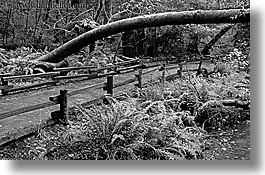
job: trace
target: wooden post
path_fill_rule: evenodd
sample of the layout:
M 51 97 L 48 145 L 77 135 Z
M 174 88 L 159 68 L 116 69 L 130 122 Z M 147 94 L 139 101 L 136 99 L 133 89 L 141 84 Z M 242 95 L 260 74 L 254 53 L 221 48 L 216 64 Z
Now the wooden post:
M 60 112 L 61 116 L 60 119 L 61 119 L 63 123 L 68 123 L 68 115 L 67 100 L 67 90 L 60 90 Z
M 52 119 L 59 123 L 65 124 L 65 125 L 69 124 L 68 120 L 68 116 L 67 99 L 67 90 L 60 90 L 59 100 L 59 104 L 60 106 L 59 111 L 55 111 L 51 113 L 51 115 Z
M 161 68 L 162 71 L 162 75 L 161 80 L 163 87 L 165 83 L 165 66 L 166 66 L 164 62 Z
M 136 84 L 137 87 L 141 89 L 142 89 L 142 72 L 143 64 L 141 60 L 140 64 L 141 66 L 138 70 L 138 74 L 135 75 L 138 81 L 138 84 Z
M 1 77 L 1 82 L 2 86 L 7 86 L 8 85 L 8 81 L 6 81 L 2 78 L 4 77 Z M 7 93 L 9 92 L 5 92 L 5 89 L 2 89 L 2 96 L 9 94 Z
M 103 90 L 107 91 L 107 94 L 104 95 L 103 102 L 105 104 L 110 104 L 110 103 L 107 97 L 110 96 L 114 95 L 113 94 L 113 79 L 114 79 L 113 75 L 108 75 L 107 78 L 107 82 L 105 87 L 103 87 Z
M 179 64 L 179 70 L 177 71 L 179 76 L 180 79 L 182 76 L 182 72 L 183 68 L 182 64 Z
M 202 72 L 201 69 L 202 65 L 202 61 L 200 61 L 199 64 L 197 72 L 197 76 L 198 75 Z
M 141 90 L 142 88 L 142 68 L 143 67 L 139 68 L 138 73 L 138 86 Z
M 107 82 L 106 89 L 108 95 L 109 93 L 112 97 L 113 93 L 113 78 L 114 80 L 113 75 L 108 75 L 107 78 Z

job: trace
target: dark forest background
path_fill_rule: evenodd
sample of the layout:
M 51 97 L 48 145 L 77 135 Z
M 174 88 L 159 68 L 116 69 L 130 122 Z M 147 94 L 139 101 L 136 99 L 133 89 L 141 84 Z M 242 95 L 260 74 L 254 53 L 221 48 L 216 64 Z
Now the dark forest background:
M 22 46 L 49 51 L 85 32 L 104 24 L 122 19 L 141 15 L 157 13 L 169 11 L 176 11 L 230 9 L 236 9 L 249 8 L 250 4 L 249 0 L 154 0 L 53 0 L 12 0 L 8 1 L 0 0 L 0 48 L 9 49 L 15 49 Z M 190 57 L 197 54 L 225 25 L 220 24 L 194 25 L 173 26 L 167 26 L 143 29 L 122 33 L 122 37 L 119 35 L 108 37 L 102 42 L 98 42 L 90 46 L 88 52 L 93 51 L 96 46 L 109 44 L 109 48 L 114 52 L 121 37 L 121 46 L 123 54 L 131 57 L 143 55 L 146 56 L 164 56 L 183 57 L 183 55 Z M 224 37 L 224 39 L 218 42 L 214 47 L 218 47 L 214 54 L 223 54 L 228 53 L 235 48 L 246 50 L 245 46 L 249 47 L 249 38 L 250 28 L 249 24 L 235 24 L 232 28 Z

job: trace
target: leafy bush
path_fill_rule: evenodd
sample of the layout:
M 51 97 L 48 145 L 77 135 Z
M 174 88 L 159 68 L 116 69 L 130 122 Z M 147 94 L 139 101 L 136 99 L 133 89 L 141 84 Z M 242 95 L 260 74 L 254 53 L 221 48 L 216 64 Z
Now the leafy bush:
M 224 130 L 232 128 L 237 125 L 243 121 L 248 120 L 250 120 L 250 116 L 249 112 L 244 111 L 241 109 L 236 109 L 233 107 L 225 107 L 220 101 L 210 100 L 203 104 L 198 110 L 198 112 L 196 116 L 195 121 L 197 123 L 204 129 L 208 131 Z
M 200 148 L 201 144 L 200 135 L 204 134 L 195 128 L 187 128 L 185 125 L 185 113 L 175 113 L 166 109 L 166 107 L 162 103 L 152 103 L 148 105 L 144 102 L 139 104 L 133 98 L 127 98 L 121 101 L 118 101 L 113 98 L 108 98 L 109 105 L 103 105 L 99 107 L 92 106 L 86 109 L 77 105 L 79 113 L 78 117 L 87 120 L 86 125 L 87 130 L 83 130 L 83 134 L 89 138 L 99 142 L 100 147 L 99 150 L 98 159 L 134 159 L 138 160 L 143 159 L 167 159 L 175 160 L 184 159 L 195 159 L 202 158 L 202 153 Z M 150 113 L 149 111 L 150 107 L 161 108 L 161 110 L 155 113 Z M 196 137 L 192 132 L 197 133 Z M 76 134 L 71 137 L 77 137 Z
M 244 71 L 245 72 L 250 73 L 250 62 L 249 55 L 244 54 L 243 52 L 236 48 L 235 48 L 232 53 L 231 51 L 229 55 L 228 55 L 226 59 L 227 61 L 231 61 L 232 64 L 234 69 L 235 70 L 240 72 Z
M 22 47 L 12 51 L 0 50 L 0 64 L 4 65 L 0 67 L 0 72 L 1 74 L 10 73 L 13 75 L 30 74 L 32 74 L 34 70 L 35 63 L 37 63 L 33 60 L 47 53 L 39 50 L 36 50 L 32 48 L 26 47 Z

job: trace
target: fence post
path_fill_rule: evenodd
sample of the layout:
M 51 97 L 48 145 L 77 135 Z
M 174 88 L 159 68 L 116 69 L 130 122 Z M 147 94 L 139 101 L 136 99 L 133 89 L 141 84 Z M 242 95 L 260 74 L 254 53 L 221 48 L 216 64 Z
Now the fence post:
M 103 99 L 103 103 L 107 104 L 111 104 L 110 103 L 107 97 L 110 96 L 114 95 L 113 94 L 113 79 L 114 79 L 113 75 L 108 75 L 107 78 L 107 82 L 105 87 L 103 87 L 103 90 L 107 91 L 107 94 L 105 94 Z
M 183 65 L 181 64 L 179 64 L 179 70 L 177 70 L 177 72 L 179 76 L 180 79 L 182 76 Z
M 60 120 L 61 119 L 63 123 L 68 123 L 68 115 L 67 100 L 67 90 L 60 90 L 60 112 L 61 116 Z
M 6 81 L 2 78 L 4 77 L 1 77 L 1 84 L 4 86 L 8 85 L 8 81 Z M 2 96 L 9 94 L 4 90 L 6 89 L 2 89 Z
M 109 75 L 107 76 L 107 80 L 106 89 L 108 95 L 109 93 L 112 97 L 113 93 L 113 75 Z
M 166 65 L 167 64 L 163 63 L 159 71 L 162 71 L 162 75 L 161 80 L 162 85 L 164 86 L 165 82 L 165 69 Z
M 138 81 L 138 84 L 137 82 L 136 87 L 140 88 L 141 90 L 142 88 L 142 70 L 143 64 L 141 61 L 140 66 L 140 68 L 138 70 L 138 74 L 135 75 Z
M 59 104 L 60 106 L 59 111 L 55 111 L 51 113 L 51 115 L 52 119 L 59 123 L 65 124 L 65 125 L 69 124 L 68 120 L 68 116 L 67 99 L 67 90 L 60 90 L 60 94 L 58 100 L 59 100 Z
M 197 72 L 197 76 L 198 75 L 202 72 L 201 69 L 202 65 L 202 61 L 200 60 Z
M 141 90 L 142 88 L 142 66 L 138 71 L 138 86 Z

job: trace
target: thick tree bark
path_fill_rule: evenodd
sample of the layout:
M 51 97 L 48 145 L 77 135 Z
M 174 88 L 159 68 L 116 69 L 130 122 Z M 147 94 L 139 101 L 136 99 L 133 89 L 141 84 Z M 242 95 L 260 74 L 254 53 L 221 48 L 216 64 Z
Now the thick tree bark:
M 234 106 L 238 108 L 243 108 L 245 110 L 250 110 L 250 101 L 245 101 L 231 100 L 223 100 L 221 101 L 224 106 Z
M 207 10 L 203 11 L 199 10 L 195 11 L 171 12 L 161 13 L 149 15 L 146 15 L 125 19 L 103 25 L 97 28 L 87 32 L 75 38 L 59 47 L 47 54 L 43 56 L 38 59 L 40 61 L 52 62 L 54 63 L 62 61 L 66 57 L 78 51 L 82 48 L 95 41 L 120 32 L 142 28 L 163 26 L 166 25 L 173 25 L 196 24 L 223 23 L 246 23 L 250 21 L 250 9 L 233 9 L 229 10 Z
M 207 43 L 201 52 L 202 55 L 208 55 L 210 54 L 210 50 L 215 43 L 227 32 L 233 27 L 233 25 L 229 25 L 225 27 L 216 35 L 215 36 L 209 43 Z
M 41 62 L 39 62 L 39 63 L 35 65 L 34 70 L 35 72 L 33 73 L 41 73 L 43 72 L 39 72 L 37 71 L 39 67 L 42 71 L 46 72 L 50 72 L 53 71 L 54 68 L 68 67 L 69 65 L 67 61 L 65 60 L 63 60 L 57 63 Z

